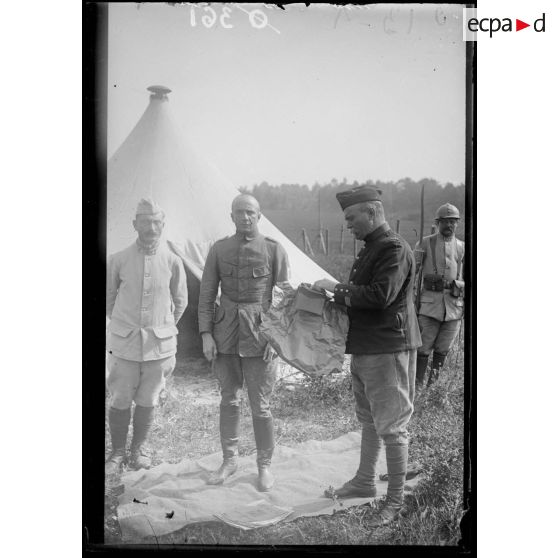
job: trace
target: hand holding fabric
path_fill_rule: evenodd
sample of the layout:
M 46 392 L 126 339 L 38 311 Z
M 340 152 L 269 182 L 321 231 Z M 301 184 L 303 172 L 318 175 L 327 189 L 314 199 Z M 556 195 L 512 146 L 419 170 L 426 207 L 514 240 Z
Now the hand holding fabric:
M 315 282 L 312 286 L 312 288 L 317 290 L 322 289 L 324 289 L 331 292 L 334 292 L 335 287 L 337 284 L 336 282 L 329 279 L 324 278 Z
M 272 346 L 268 343 L 266 346 L 263 357 L 263 361 L 270 362 L 278 356 L 277 352 L 276 352 Z

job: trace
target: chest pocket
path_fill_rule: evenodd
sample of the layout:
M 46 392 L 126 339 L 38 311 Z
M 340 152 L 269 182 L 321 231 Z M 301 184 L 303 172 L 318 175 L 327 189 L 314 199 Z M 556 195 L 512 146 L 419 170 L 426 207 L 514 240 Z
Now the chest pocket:
M 225 262 L 221 262 L 219 266 L 219 273 L 221 277 L 229 278 L 233 276 L 233 265 L 229 263 Z
M 255 267 L 252 269 L 252 273 L 254 278 L 260 278 L 269 276 L 271 274 L 271 270 L 269 266 L 265 265 L 263 266 Z

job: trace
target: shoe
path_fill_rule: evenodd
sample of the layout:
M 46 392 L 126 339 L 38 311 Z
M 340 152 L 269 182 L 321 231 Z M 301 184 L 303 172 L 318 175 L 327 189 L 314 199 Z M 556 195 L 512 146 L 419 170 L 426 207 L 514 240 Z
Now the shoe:
M 274 478 L 268 466 L 263 466 L 258 468 L 258 490 L 263 492 L 268 491 L 273 487 L 274 483 Z
M 234 474 L 237 470 L 238 466 L 236 456 L 231 458 L 225 458 L 222 463 L 218 470 L 212 473 L 207 480 L 207 484 L 212 485 L 216 485 L 223 484 L 226 478 Z
M 333 496 L 339 498 L 347 498 L 370 497 L 376 497 L 376 487 L 367 487 L 361 486 L 354 484 L 354 478 L 344 484 L 343 486 L 333 491 Z M 331 497 L 332 496 L 330 491 L 326 490 L 325 493 L 325 497 Z
M 122 466 L 125 461 L 126 453 L 124 448 L 120 448 L 113 451 L 109 457 L 105 464 L 105 475 L 111 475 L 115 474 L 119 472 Z
M 388 498 L 387 498 L 377 511 L 373 513 L 370 523 L 370 527 L 377 527 L 389 524 L 400 517 L 403 508 L 402 504 L 396 502 Z
M 129 463 L 131 468 L 137 470 L 142 469 L 149 469 L 151 466 L 151 459 L 148 453 L 141 445 L 137 447 L 132 447 L 130 451 L 130 459 Z

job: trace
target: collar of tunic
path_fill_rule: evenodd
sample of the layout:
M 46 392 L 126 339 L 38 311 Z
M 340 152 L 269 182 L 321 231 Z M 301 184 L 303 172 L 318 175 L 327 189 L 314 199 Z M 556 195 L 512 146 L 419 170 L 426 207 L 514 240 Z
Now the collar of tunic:
M 372 242 L 378 238 L 390 228 L 388 224 L 384 223 L 370 233 L 364 238 L 365 243 L 368 244 Z
M 152 255 L 156 254 L 158 248 L 160 243 L 159 241 L 151 245 L 144 245 L 139 239 L 136 239 L 136 245 L 138 249 L 139 252 L 145 255 Z

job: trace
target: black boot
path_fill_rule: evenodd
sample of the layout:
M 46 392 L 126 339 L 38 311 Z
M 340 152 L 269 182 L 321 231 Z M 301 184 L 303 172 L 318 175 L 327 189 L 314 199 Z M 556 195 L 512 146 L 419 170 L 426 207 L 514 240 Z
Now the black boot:
M 237 460 L 240 425 L 240 406 L 222 406 L 220 409 L 220 429 L 221 443 L 223 455 L 223 462 L 217 471 L 213 472 L 207 481 L 207 484 L 214 485 L 222 484 L 227 478 L 235 473 L 238 467 Z
M 428 383 L 428 387 L 433 383 L 438 380 L 440 372 L 445 362 L 446 356 L 436 352 L 434 352 L 432 362 L 431 371 Z
M 125 453 L 126 443 L 131 414 L 131 408 L 122 410 L 110 407 L 108 415 L 109 423 L 109 427 L 111 438 L 112 452 L 105 466 L 105 474 L 110 475 L 118 473 L 125 459 Z
M 144 446 L 152 426 L 154 417 L 155 407 L 145 407 L 136 404 L 134 412 L 133 423 L 133 434 L 130 453 L 130 466 L 136 470 L 142 468 L 149 469 L 151 466 L 151 460 Z
M 267 417 L 261 417 L 253 416 L 254 433 L 256 442 L 257 452 L 258 480 L 258 491 L 268 491 L 274 486 L 274 479 L 270 469 L 272 456 L 274 449 L 274 430 L 273 419 L 271 416 Z
M 427 368 L 429 358 L 429 354 L 417 354 L 416 371 L 416 379 L 415 383 L 416 389 L 420 389 L 424 384 L 424 380 Z
M 387 497 L 381 508 L 375 513 L 371 521 L 372 526 L 386 525 L 399 517 L 403 504 L 404 484 L 407 470 L 408 456 L 408 442 L 400 437 L 399 440 L 392 440 L 386 439 L 386 458 L 388 474 L 388 480 Z

